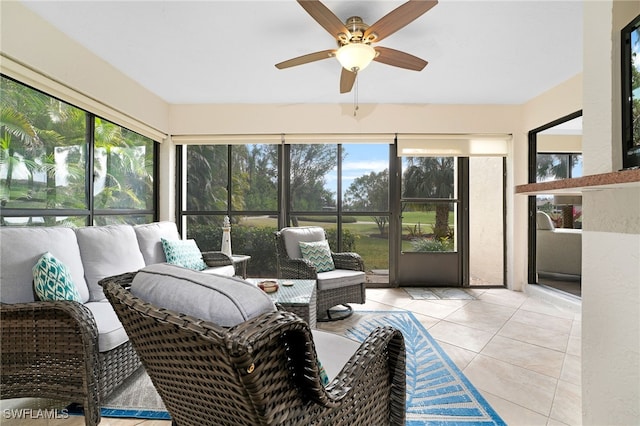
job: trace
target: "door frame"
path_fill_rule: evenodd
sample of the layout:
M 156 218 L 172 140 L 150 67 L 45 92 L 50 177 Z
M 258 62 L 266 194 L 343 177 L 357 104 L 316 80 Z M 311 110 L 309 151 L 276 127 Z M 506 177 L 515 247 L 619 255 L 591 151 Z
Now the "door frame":
M 457 173 L 457 197 L 450 200 L 457 204 L 456 230 L 456 240 L 457 251 L 444 253 L 402 253 L 401 237 L 402 233 L 402 188 L 401 184 L 402 176 L 402 157 L 396 157 L 394 174 L 389 175 L 395 178 L 390 184 L 392 188 L 390 203 L 391 207 L 390 246 L 390 263 L 395 266 L 390 271 L 390 283 L 395 286 L 413 286 L 417 285 L 469 287 L 469 157 L 456 157 Z M 426 277 L 424 282 L 413 278 L 419 273 L 415 268 L 419 267 L 432 267 L 435 272 L 431 277 Z M 443 262 L 455 270 L 443 271 L 441 267 Z M 400 272 L 401 267 L 413 269 L 405 274 Z

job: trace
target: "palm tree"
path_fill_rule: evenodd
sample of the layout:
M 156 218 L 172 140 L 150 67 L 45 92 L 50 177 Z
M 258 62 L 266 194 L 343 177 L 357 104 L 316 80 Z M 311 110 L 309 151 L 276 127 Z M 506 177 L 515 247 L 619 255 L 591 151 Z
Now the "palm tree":
M 37 130 L 27 117 L 12 106 L 4 104 L 0 110 L 0 168 L 6 169 L 5 188 L 5 193 L 2 197 L 4 204 L 10 197 L 14 169 L 20 165 L 24 165 L 29 172 L 33 177 L 33 171 L 37 168 L 37 164 L 33 161 L 30 153 L 36 150 L 36 148 L 42 145 L 42 141 L 39 139 Z M 3 92 L 3 97 L 7 95 Z
M 149 164 L 149 153 L 152 149 L 153 142 L 145 137 L 104 120 L 95 118 L 95 140 L 96 160 L 94 166 L 97 174 L 104 178 L 104 187 L 100 189 L 100 197 L 95 198 L 96 204 L 101 208 L 122 208 L 145 209 L 150 208 L 153 183 L 152 169 Z M 103 162 L 98 161 L 98 157 L 103 157 Z
M 578 155 L 560 154 L 538 154 L 536 161 L 536 174 L 539 182 L 542 181 L 562 179 L 570 177 L 570 172 L 575 165 L 579 162 L 580 158 Z
M 454 193 L 454 157 L 407 157 L 407 167 L 403 176 L 403 198 L 451 199 Z M 449 233 L 449 218 L 450 202 L 446 201 L 439 201 L 434 203 L 436 214 L 434 228 L 434 237 L 440 239 L 447 237 Z
M 228 166 L 227 161 L 227 147 L 220 145 L 195 145 L 186 147 L 187 167 L 186 175 L 187 181 L 187 194 L 186 198 L 188 210 L 213 211 L 227 211 L 227 190 L 228 186 L 227 177 Z

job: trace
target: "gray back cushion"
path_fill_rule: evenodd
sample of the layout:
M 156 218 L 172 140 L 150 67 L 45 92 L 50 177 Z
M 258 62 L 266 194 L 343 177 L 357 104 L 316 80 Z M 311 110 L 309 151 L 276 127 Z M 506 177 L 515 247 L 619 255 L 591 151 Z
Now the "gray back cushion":
M 66 227 L 0 227 L 0 301 L 4 303 L 21 303 L 34 301 L 33 284 L 33 267 L 43 254 L 48 251 L 68 268 L 83 303 L 89 299 L 89 292 L 84 275 L 84 270 L 74 230 Z
M 170 240 L 180 240 L 181 238 L 175 223 L 167 221 L 153 223 L 133 226 L 138 240 L 139 247 L 144 259 L 146 265 L 166 262 L 166 259 L 161 242 L 161 237 Z
M 132 226 L 128 225 L 111 225 L 109 226 L 93 226 L 77 229 L 76 234 L 90 295 L 90 301 L 99 301 L 105 298 L 102 288 L 98 283 L 103 278 L 128 272 L 136 271 L 145 266 L 144 259 L 139 249 L 137 237 Z
M 137 273 L 132 283 L 131 292 L 134 296 L 158 306 L 201 319 L 226 327 L 231 327 L 266 312 L 275 311 L 275 306 L 270 297 L 256 286 L 241 279 L 211 274 L 207 274 L 168 264 L 156 264 L 145 267 Z
M 283 239 L 289 258 L 295 259 L 299 259 L 303 257 L 299 246 L 299 242 L 313 242 L 325 240 L 325 232 L 323 228 L 314 226 L 309 226 L 307 227 L 293 227 L 283 228 L 281 231 L 281 236 Z

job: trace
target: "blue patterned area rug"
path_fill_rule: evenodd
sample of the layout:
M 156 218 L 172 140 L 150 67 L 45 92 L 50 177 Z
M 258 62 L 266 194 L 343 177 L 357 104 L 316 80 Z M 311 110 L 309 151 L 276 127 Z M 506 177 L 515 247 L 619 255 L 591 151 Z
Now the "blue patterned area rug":
M 461 425 L 505 425 L 504 422 L 457 367 L 411 312 L 403 311 L 356 311 L 352 317 L 361 317 L 357 325 L 344 331 L 344 335 L 358 341 L 363 341 L 373 328 L 382 325 L 390 325 L 402 331 L 405 339 L 407 375 L 407 426 L 436 425 L 448 426 Z M 159 420 L 171 419 L 145 371 L 141 368 L 105 401 L 101 410 L 103 417 L 149 419 Z M 82 415 L 81 409 L 70 409 L 70 413 Z
M 457 367 L 411 312 L 401 311 L 357 311 L 357 314 L 367 314 L 358 324 L 343 334 L 358 341 L 363 341 L 376 326 L 390 325 L 402 331 L 405 339 L 407 379 L 407 396 L 406 425 L 414 426 L 425 425 L 507 425 Z

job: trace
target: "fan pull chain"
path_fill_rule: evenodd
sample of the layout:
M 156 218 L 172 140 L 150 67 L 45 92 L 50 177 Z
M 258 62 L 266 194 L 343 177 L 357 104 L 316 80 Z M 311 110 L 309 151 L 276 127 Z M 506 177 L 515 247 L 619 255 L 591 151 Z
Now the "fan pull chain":
M 355 88 L 354 93 L 354 114 L 353 112 L 354 117 L 356 117 L 358 109 L 359 109 L 358 90 L 358 74 L 356 70 Z

